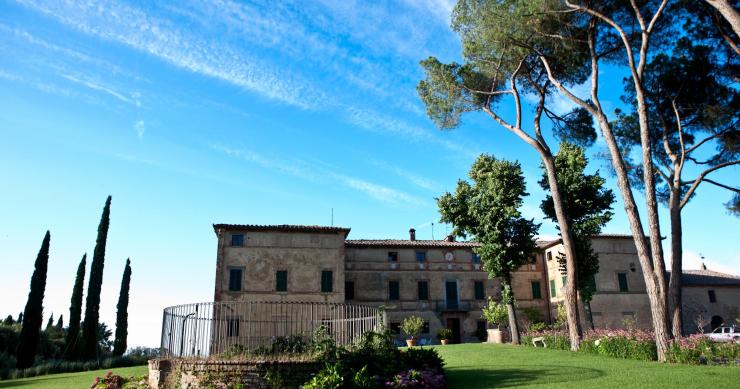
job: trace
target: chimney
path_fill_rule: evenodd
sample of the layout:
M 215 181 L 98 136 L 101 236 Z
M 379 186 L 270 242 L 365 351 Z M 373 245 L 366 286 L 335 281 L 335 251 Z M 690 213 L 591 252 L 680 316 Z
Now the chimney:
M 452 235 L 447 235 L 444 240 L 446 242 L 455 242 L 455 237 Z
M 411 241 L 415 241 L 416 240 L 415 233 L 415 229 L 413 228 L 412 227 L 409 231 L 409 236 Z
M 706 267 L 705 263 L 702 262 L 701 266 L 701 270 L 707 270 L 707 265 Z

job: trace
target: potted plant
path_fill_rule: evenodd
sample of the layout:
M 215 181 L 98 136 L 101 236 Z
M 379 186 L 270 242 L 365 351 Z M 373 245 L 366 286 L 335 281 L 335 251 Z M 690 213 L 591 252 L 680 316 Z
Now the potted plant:
M 501 329 L 508 322 L 508 311 L 506 305 L 502 303 L 498 303 L 489 296 L 488 299 L 488 304 L 482 308 L 483 318 L 491 325 L 496 327 L 487 329 L 488 335 L 488 343 L 503 343 L 505 332 Z
M 447 345 L 452 338 L 453 334 L 452 330 L 448 328 L 442 328 L 437 331 L 437 335 L 443 345 Z
M 412 347 L 416 345 L 416 336 L 423 330 L 424 326 L 424 322 L 422 318 L 417 316 L 412 315 L 404 319 L 401 325 L 403 332 L 409 336 L 406 341 L 408 347 Z

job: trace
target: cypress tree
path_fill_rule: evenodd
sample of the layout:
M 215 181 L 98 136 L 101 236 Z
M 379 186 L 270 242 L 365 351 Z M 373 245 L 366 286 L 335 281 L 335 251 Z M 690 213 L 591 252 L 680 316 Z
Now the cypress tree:
M 3 322 L 4 325 L 13 325 L 15 322 L 12 316 L 13 315 L 8 315 Z
M 49 331 L 53 328 L 54 322 L 54 317 L 52 312 L 47 322 L 47 324 L 45 328 L 45 331 Z
M 84 254 L 78 266 L 77 273 L 73 289 L 70 305 L 70 320 L 66 335 L 65 343 L 66 347 L 65 352 L 65 359 L 73 359 L 77 357 L 78 345 L 78 341 L 80 329 L 83 291 L 86 265 L 86 254 Z
M 62 331 L 63 329 L 63 315 L 60 315 L 55 326 L 57 330 Z
M 103 274 L 105 254 L 105 250 L 109 225 L 111 196 L 108 196 L 104 208 L 99 225 L 97 238 L 92 261 L 86 300 L 85 315 L 85 319 L 82 326 L 82 358 L 86 360 L 97 359 L 99 312 L 101 290 L 103 279 Z
M 18 320 L 15 322 L 21 324 L 23 321 L 23 314 L 21 311 L 18 316 Z
M 43 301 L 45 290 L 49 254 L 50 234 L 47 230 L 35 263 L 35 269 L 32 275 L 28 299 L 23 313 L 22 326 L 16 357 L 17 361 L 16 368 L 23 369 L 33 366 L 34 359 L 39 343 L 39 339 L 42 321 L 43 309 Z
M 119 356 L 124 354 L 127 348 L 127 316 L 128 318 L 127 311 L 129 299 L 129 294 L 131 274 L 130 259 L 127 259 L 122 279 L 118 303 L 117 306 L 117 314 L 115 334 L 113 355 Z

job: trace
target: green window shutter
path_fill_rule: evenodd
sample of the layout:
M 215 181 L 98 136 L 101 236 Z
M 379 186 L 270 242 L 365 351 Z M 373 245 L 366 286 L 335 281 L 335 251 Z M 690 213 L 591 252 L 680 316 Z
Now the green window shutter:
M 332 271 L 322 271 L 321 276 L 321 292 L 324 293 L 329 293 L 333 291 L 333 276 Z
M 428 282 L 426 281 L 419 281 L 418 284 L 418 299 L 421 300 L 427 300 L 429 299 L 428 290 Z
M 399 300 L 399 282 L 397 281 L 389 281 L 389 300 Z
M 622 292 L 628 292 L 627 275 L 626 273 L 617 273 L 618 277 L 619 291 Z
M 287 290 L 287 271 L 283 270 L 281 270 L 276 272 L 276 291 L 281 292 L 286 292 Z
M 229 272 L 229 291 L 241 291 L 242 287 L 242 269 L 236 268 L 232 268 Z
M 532 298 L 535 299 L 541 299 L 541 291 L 540 282 L 538 281 L 532 281 L 531 285 L 532 287 Z
M 485 298 L 484 283 L 481 281 L 475 281 L 474 284 L 474 291 L 475 299 L 478 300 L 484 300 Z
M 551 297 L 556 297 L 556 291 L 555 280 L 550 280 L 550 289 Z

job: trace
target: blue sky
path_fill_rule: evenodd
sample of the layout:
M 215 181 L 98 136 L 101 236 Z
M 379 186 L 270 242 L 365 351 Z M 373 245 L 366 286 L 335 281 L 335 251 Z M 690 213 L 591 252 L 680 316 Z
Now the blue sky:
M 17 314 L 24 306 L 33 262 L 45 230 L 50 228 L 52 237 L 45 312 L 66 315 L 76 266 L 83 253 L 92 254 L 98 220 L 106 195 L 113 197 L 101 310 L 102 321 L 114 324 L 115 304 L 125 259 L 131 257 L 133 270 L 130 315 L 130 345 L 157 345 L 162 307 L 212 299 L 216 248 L 211 223 L 330 224 L 333 207 L 335 225 L 352 227 L 351 238 L 405 237 L 412 225 L 420 238 L 430 238 L 438 217 L 434 197 L 453 187 L 481 151 L 522 162 L 530 191 L 523 213 L 540 220 L 539 162 L 534 151 L 485 117 L 472 115 L 455 131 L 435 130 L 416 95 L 415 85 L 422 76 L 418 61 L 432 54 L 444 61 L 459 60 L 460 43 L 448 27 L 451 4 L 446 0 L 382 2 L 345 1 L 279 2 L 182 1 L 177 3 L 123 2 L 61 2 L 24 0 L 0 3 L 0 175 L 4 183 L 0 203 L 0 294 L 0 315 Z M 721 207 L 729 195 L 706 185 L 684 211 L 686 268 L 697 268 L 701 254 L 711 268 L 738 273 L 740 263 L 739 222 Z M 618 70 L 605 69 L 602 97 L 614 108 L 622 89 Z M 627 233 L 628 228 L 620 202 L 606 232 Z M 717 175 L 717 179 L 737 183 L 737 168 Z M 548 237 L 557 234 L 553 225 L 544 221 L 540 232 Z M 591 169 L 605 172 L 604 162 L 592 156 Z M 552 102 L 565 111 L 571 104 L 556 95 Z M 435 226 L 435 238 L 445 235 L 445 226 Z M 664 217 L 664 235 L 670 230 Z

